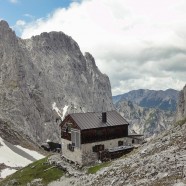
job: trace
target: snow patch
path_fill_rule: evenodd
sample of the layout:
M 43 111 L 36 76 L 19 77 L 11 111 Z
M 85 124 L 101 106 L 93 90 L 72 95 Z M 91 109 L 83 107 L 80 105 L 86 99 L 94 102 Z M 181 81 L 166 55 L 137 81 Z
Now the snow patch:
M 52 105 L 52 109 L 55 110 L 63 122 L 63 118 L 64 119 L 66 113 L 69 106 L 67 105 L 64 106 L 63 111 L 63 112 L 56 106 L 56 102 L 55 101 Z
M 136 133 L 140 134 L 140 126 L 138 125 L 133 125 L 132 128 Z
M 42 155 L 35 151 L 30 150 L 22 147 L 18 145 L 15 147 L 17 147 L 22 150 L 29 154 L 30 155 L 34 158 L 38 160 L 43 158 L 46 157 Z
M 16 167 L 24 167 L 33 162 L 25 157 L 22 156 L 22 155 L 15 152 L 8 146 L 6 144 L 2 138 L 0 136 L 0 145 L 1 143 L 0 150 L 0 164 L 4 164 L 3 163 L 7 166 L 11 167 L 13 168 L 8 168 L 1 170 L 0 174 L 0 178 L 4 178 L 9 175 L 17 171 L 15 168 Z M 22 147 L 20 146 L 15 146 L 15 148 L 19 149 L 24 152 L 33 157 L 33 158 L 38 160 L 39 159 L 44 158 L 44 156 L 35 151 L 30 150 Z
M 7 168 L 3 170 L 2 170 L 0 174 L 0 178 L 5 178 L 10 175 L 16 172 L 18 170 L 14 169 Z
M 56 106 L 56 102 L 55 101 L 52 105 L 52 109 L 55 110 L 62 120 L 63 116 L 63 115 L 59 108 Z
M 66 104 L 65 107 L 63 109 L 63 119 L 61 120 L 63 120 L 67 111 L 68 107 Z
M 8 166 L 13 167 L 23 167 L 33 162 L 17 154 L 13 151 L 7 146 L 6 145 L 1 137 L 0 138 L 0 144 L 1 142 L 2 146 L 0 146 L 0 163 L 3 163 Z

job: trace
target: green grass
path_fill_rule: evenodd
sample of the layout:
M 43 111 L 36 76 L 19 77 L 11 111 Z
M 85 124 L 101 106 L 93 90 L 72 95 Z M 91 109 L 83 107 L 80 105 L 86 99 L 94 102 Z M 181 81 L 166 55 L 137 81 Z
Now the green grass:
M 101 169 L 105 167 L 107 167 L 112 163 L 108 162 L 104 162 L 106 163 L 102 163 L 89 168 L 88 170 L 88 174 L 94 174 Z
M 64 172 L 58 168 L 54 167 L 52 169 L 52 166 L 47 164 L 47 158 L 44 158 L 29 165 L 13 174 L 9 176 L 1 182 L 0 181 L 0 186 L 4 186 L 5 185 L 11 180 L 15 179 L 17 182 L 16 186 L 25 186 L 33 180 L 36 179 L 41 178 L 42 180 L 42 184 L 45 185 L 46 185 L 51 182 L 58 179 L 62 176 L 63 176 Z

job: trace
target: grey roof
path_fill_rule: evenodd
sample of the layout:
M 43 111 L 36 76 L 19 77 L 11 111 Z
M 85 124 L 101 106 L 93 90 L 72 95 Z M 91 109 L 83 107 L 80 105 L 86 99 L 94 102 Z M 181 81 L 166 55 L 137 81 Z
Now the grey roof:
M 77 113 L 69 114 L 80 128 L 82 130 L 96 128 L 107 127 L 112 126 L 125 125 L 127 124 L 128 126 L 128 123 L 118 112 L 114 111 L 107 111 L 107 122 L 105 123 L 102 122 L 102 112 L 93 112 L 81 113 Z

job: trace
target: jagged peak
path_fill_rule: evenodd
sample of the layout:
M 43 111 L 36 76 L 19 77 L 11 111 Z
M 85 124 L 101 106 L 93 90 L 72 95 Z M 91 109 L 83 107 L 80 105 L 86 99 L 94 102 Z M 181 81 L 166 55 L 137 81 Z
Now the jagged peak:
M 0 23 L 0 28 L 8 28 L 9 29 L 10 28 L 8 23 L 4 20 L 1 20 Z
M 68 49 L 75 50 L 80 50 L 80 49 L 76 41 L 72 39 L 72 37 L 67 35 L 61 31 L 53 31 L 51 32 L 44 32 L 39 35 L 33 36 L 32 35 L 31 39 L 24 39 L 24 41 L 29 42 L 31 41 L 37 43 L 36 45 L 38 45 L 38 41 L 41 45 L 41 46 L 45 46 L 49 45 L 51 47 L 55 47 L 55 49 L 59 48 L 63 48 L 64 47 Z
M 3 43 L 5 44 L 10 43 L 14 43 L 17 39 L 15 32 L 10 28 L 8 23 L 6 21 L 2 20 L 0 22 L 0 39 L 3 41 L 7 41 Z
M 54 36 L 57 37 L 65 37 L 72 38 L 61 31 L 52 31 L 50 32 L 42 32 L 41 34 L 30 37 L 34 39 L 35 38 L 41 37 L 39 38 L 48 38 L 53 36 L 54 38 Z
M 96 66 L 97 68 L 94 57 L 88 52 L 85 52 L 84 57 L 85 55 L 86 60 L 90 60 L 92 62 L 93 66 Z
M 14 33 L 15 36 L 15 32 L 12 30 L 7 22 L 3 20 L 1 20 L 0 23 L 0 32 L 5 34 L 10 33 Z
M 92 56 L 93 55 L 88 52 L 86 52 L 85 51 L 84 56 L 86 60 L 87 65 L 92 69 L 95 69 L 97 73 L 101 74 L 105 77 L 108 78 L 108 76 L 100 71 L 96 64 L 94 57 Z

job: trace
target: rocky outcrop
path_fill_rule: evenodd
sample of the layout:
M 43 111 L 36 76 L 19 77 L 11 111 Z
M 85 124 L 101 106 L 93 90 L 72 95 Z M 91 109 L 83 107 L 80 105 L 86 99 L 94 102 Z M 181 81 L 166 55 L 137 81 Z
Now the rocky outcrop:
M 183 90 L 180 91 L 178 102 L 176 116 L 176 121 L 182 120 L 186 118 L 186 86 L 184 86 Z
M 59 119 L 63 119 L 66 114 L 72 112 L 101 111 L 104 105 L 108 110 L 113 108 L 111 90 L 109 79 L 108 77 L 100 72 L 96 65 L 93 57 L 87 52 L 84 57 L 77 43 L 70 37 L 61 32 L 42 33 L 42 34 L 25 40 L 18 38 L 5 21 L 1 21 L 0 24 L 0 119 L 6 123 L 11 123 L 12 128 L 27 135 L 36 142 L 40 142 L 48 139 L 57 141 L 59 138 L 59 124 L 55 122 Z

